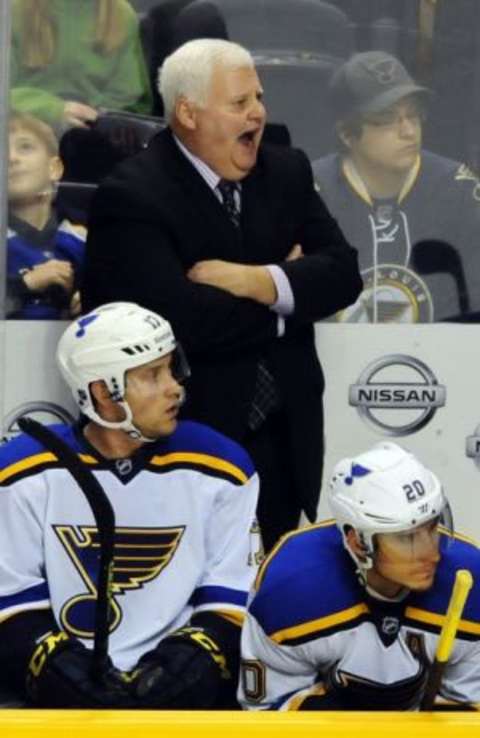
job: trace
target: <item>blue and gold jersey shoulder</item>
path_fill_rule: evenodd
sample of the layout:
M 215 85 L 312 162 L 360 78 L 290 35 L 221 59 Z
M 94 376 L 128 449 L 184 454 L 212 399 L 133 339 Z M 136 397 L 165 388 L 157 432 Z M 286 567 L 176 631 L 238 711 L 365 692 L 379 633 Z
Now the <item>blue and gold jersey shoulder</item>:
M 455 205 L 458 207 L 467 206 L 467 212 L 471 210 L 477 210 L 480 199 L 480 183 L 476 174 L 464 163 L 447 158 L 424 149 L 422 153 L 422 162 L 415 194 L 419 194 L 420 202 L 416 204 L 424 207 L 425 201 L 421 198 L 432 196 L 437 203 L 445 202 L 449 204 L 445 216 L 458 218 L 464 213 L 454 210 Z
M 212 476 L 223 478 L 236 485 L 245 484 L 253 475 L 255 470 L 248 454 L 240 445 L 220 433 L 205 425 L 191 421 L 181 421 L 172 435 L 156 444 L 154 453 L 150 459 L 148 467 L 150 471 L 155 471 L 159 473 L 169 472 L 175 469 L 188 469 Z
M 0 486 L 8 486 L 25 477 L 34 475 L 51 468 L 59 468 L 63 467 L 54 454 L 28 435 L 21 434 L 0 447 Z M 55 434 L 75 451 L 85 463 L 95 463 L 95 459 L 86 454 L 80 445 L 71 426 L 59 424 L 48 426 Z
M 439 633 L 442 627 L 452 591 L 457 570 L 465 569 L 471 572 L 473 579 L 473 586 L 468 596 L 456 636 L 468 640 L 480 640 L 480 549 L 475 542 L 459 536 L 451 537 L 445 536 L 441 559 L 438 565 L 433 585 L 428 591 L 421 593 L 413 593 L 409 598 L 405 613 L 406 622 L 431 632 Z
M 293 646 L 343 630 L 354 628 L 369 618 L 369 608 L 365 601 L 364 591 L 357 580 L 353 563 L 344 548 L 341 535 L 334 522 L 328 521 L 286 535 L 277 545 L 260 569 L 255 586 L 256 591 L 248 610 L 269 637 L 278 644 Z

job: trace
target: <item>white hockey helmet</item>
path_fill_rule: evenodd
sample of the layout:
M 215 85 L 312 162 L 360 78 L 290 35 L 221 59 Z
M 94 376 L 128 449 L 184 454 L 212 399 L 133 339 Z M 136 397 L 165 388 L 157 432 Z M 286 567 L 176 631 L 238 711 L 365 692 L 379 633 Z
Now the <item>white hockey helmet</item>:
M 125 400 L 125 376 L 127 371 L 174 352 L 172 372 L 179 383 L 189 376 L 189 368 L 182 350 L 176 340 L 169 322 L 157 314 L 134 303 L 124 302 L 115 302 L 104 305 L 73 321 L 63 334 L 58 344 L 56 358 L 63 377 L 71 389 L 75 400 L 83 414 L 104 427 L 123 430 L 133 438 L 149 441 L 156 439 L 145 438 L 134 424 L 130 407 Z M 91 382 L 103 379 L 113 399 L 122 406 L 126 415 L 124 421 L 114 422 L 106 421 L 96 411 L 89 387 Z
M 354 458 L 343 459 L 335 466 L 329 485 L 329 505 L 343 536 L 345 546 L 361 570 L 372 568 L 375 550 L 374 535 L 380 533 L 393 533 L 411 530 L 437 518 L 451 531 L 452 523 L 450 508 L 438 478 L 411 453 L 392 442 L 380 442 L 368 451 Z M 358 533 L 366 558 L 358 559 L 347 544 L 346 535 L 351 527 Z

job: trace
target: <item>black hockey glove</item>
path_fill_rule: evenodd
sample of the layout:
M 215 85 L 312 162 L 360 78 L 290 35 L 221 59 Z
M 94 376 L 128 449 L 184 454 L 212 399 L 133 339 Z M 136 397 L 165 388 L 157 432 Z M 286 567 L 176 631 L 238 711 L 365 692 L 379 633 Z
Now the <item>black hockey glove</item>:
M 219 646 L 206 629 L 199 627 L 185 627 L 174 632 L 166 638 L 153 650 L 143 655 L 132 674 L 131 688 L 139 706 L 147 708 L 180 709 L 208 709 L 213 706 L 217 698 L 222 680 L 230 678 L 225 658 Z
M 70 637 L 62 630 L 46 635 L 35 648 L 28 666 L 26 685 L 27 697 L 30 704 L 37 707 L 60 708 L 122 708 L 133 707 L 134 703 L 127 688 L 124 684 L 121 672 L 114 668 L 110 661 L 107 671 L 102 680 L 97 682 L 90 674 L 92 663 L 92 652 L 79 641 Z

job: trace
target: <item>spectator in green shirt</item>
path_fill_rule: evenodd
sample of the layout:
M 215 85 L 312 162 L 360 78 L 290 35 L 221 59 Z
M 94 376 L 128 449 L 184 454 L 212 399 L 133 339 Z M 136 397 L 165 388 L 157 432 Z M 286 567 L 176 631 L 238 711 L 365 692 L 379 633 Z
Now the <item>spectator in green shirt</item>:
M 126 0 L 13 0 L 11 67 L 11 106 L 15 111 L 35 115 L 62 132 L 73 127 L 86 127 L 95 121 L 101 108 L 131 111 L 137 113 L 149 113 L 153 104 L 135 11 Z

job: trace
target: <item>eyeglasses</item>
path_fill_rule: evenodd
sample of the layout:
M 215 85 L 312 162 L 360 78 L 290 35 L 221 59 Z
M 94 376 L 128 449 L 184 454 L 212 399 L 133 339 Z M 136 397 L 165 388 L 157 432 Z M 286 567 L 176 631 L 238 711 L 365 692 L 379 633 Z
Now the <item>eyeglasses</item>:
M 426 111 L 422 108 L 416 106 L 405 108 L 391 108 L 384 111 L 363 117 L 363 123 L 379 128 L 388 129 L 399 128 L 406 120 L 410 125 L 419 126 L 426 121 Z

